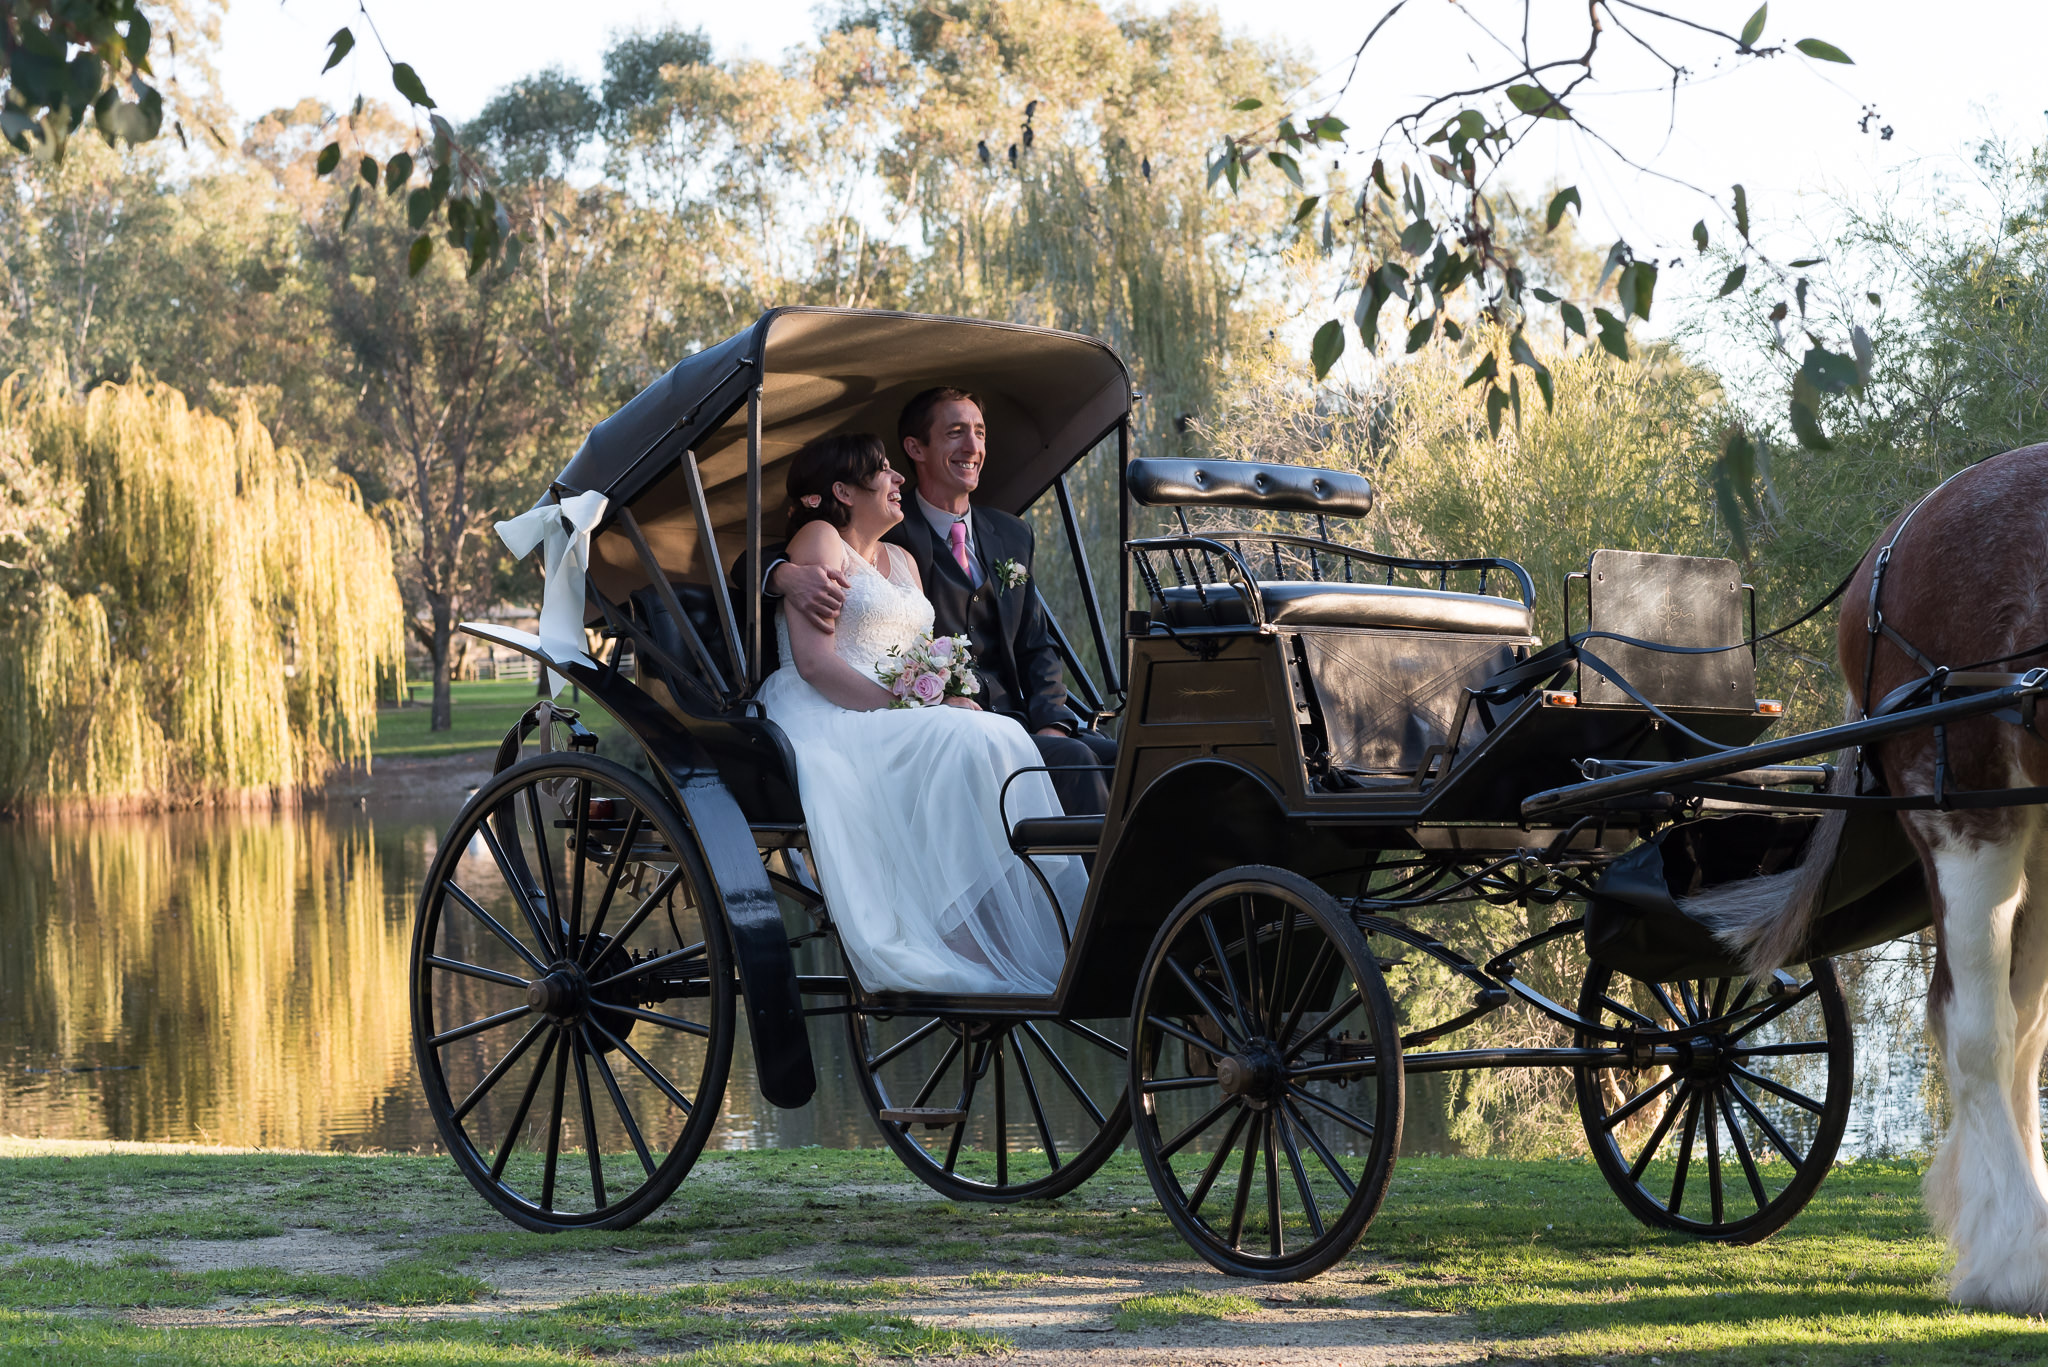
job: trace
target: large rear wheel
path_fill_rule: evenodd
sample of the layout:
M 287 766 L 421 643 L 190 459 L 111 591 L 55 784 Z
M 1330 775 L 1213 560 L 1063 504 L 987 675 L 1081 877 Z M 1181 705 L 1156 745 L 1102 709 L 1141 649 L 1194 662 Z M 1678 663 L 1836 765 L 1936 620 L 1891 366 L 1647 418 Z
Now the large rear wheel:
M 1363 935 L 1335 899 L 1302 877 L 1276 868 L 1246 865 L 1211 878 L 1188 895 L 1159 932 L 1147 957 L 1133 1010 L 1131 1066 L 1134 1136 L 1155 1193 L 1178 1230 L 1195 1251 L 1225 1273 L 1271 1280 L 1313 1277 L 1348 1255 L 1386 1196 L 1400 1139 L 1404 1093 L 1401 1051 L 1394 1004 Z
M 500 772 L 465 805 L 432 862 L 419 908 L 411 966 L 413 1045 L 430 1109 L 451 1156 L 484 1198 L 516 1223 L 540 1231 L 631 1225 L 656 1209 L 688 1172 L 714 1126 L 728 1075 L 734 1034 L 734 976 L 712 887 L 689 831 L 673 807 L 643 780 L 614 762 L 573 752 L 538 755 Z

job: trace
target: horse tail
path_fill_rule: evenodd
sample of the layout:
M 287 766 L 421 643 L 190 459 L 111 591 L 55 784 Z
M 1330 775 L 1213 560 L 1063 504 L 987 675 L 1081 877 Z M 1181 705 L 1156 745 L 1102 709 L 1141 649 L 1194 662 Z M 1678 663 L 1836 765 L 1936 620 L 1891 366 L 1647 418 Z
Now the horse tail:
M 1835 866 L 1848 815 L 1843 809 L 1824 812 L 1805 845 L 1799 864 L 1778 873 L 1730 883 L 1678 901 L 1685 914 L 1707 926 L 1721 943 L 1736 954 L 1754 977 L 1806 959 L 1815 921 L 1823 911 L 1822 895 Z M 1850 793 L 1854 784 L 1854 760 L 1840 755 L 1829 792 Z

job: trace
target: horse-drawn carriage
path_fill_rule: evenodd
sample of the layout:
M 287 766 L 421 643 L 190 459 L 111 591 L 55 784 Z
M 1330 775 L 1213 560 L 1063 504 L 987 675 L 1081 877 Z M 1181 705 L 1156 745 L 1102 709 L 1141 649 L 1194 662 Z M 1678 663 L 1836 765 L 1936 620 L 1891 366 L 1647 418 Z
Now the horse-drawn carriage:
M 971 320 L 792 307 L 685 361 L 599 426 L 542 498 L 549 594 L 538 636 L 475 623 L 464 629 L 533 656 L 607 712 L 638 753 L 604 759 L 580 722 L 536 706 L 506 740 L 497 774 L 467 803 L 434 859 L 420 903 L 411 974 L 416 1053 L 431 1109 L 454 1159 L 491 1205 L 534 1230 L 628 1226 L 661 1205 L 713 1135 L 735 1047 L 745 1044 L 767 1101 L 801 1107 L 816 1088 L 809 1025 L 845 1029 L 855 1082 L 884 1140 L 919 1178 L 953 1198 L 1007 1202 L 1063 1194 L 1132 1138 L 1162 1206 L 1193 1248 L 1223 1271 L 1269 1279 L 1313 1276 L 1352 1248 L 1385 1197 L 1401 1137 L 1405 1077 L 1459 1069 L 1569 1067 L 1593 1157 L 1626 1207 L 1649 1224 L 1737 1242 L 1766 1237 L 1798 1212 L 1827 1173 L 1848 1119 L 1852 1039 L 1843 994 L 1826 956 L 1926 925 L 1927 899 L 1909 848 L 1854 813 L 1805 962 L 1753 978 L 1681 904 L 1690 893 L 1795 863 L 1820 810 L 1864 800 L 1830 793 L 1832 765 L 1786 763 L 1903 730 L 2034 705 L 2042 674 L 1956 676 L 1849 727 L 1757 745 L 1779 708 L 1754 696 L 1754 600 L 1731 561 L 1599 551 L 1565 589 L 1586 626 L 1547 648 L 1536 636 L 1532 579 L 1512 560 L 1395 558 L 1350 544 L 1340 524 L 1368 513 L 1373 492 L 1362 476 L 1274 464 L 1133 457 L 1130 377 L 1110 349 L 1085 336 Z M 954 996 L 872 990 L 836 955 L 786 739 L 748 698 L 768 668 L 759 567 L 789 455 L 829 432 L 889 431 L 908 396 L 941 381 L 982 394 L 990 433 L 981 497 L 1063 533 L 1083 626 L 1052 621 L 1079 728 L 1114 727 L 1119 747 L 1106 814 L 1019 820 L 1007 832 L 1019 858 L 1086 857 L 1086 902 L 1061 923 L 1066 967 L 1052 995 Z M 1401 917 L 1460 901 L 1560 909 L 1539 933 L 1471 958 Z M 1113 449 L 1119 497 L 1117 599 L 1105 613 L 1068 471 Z M 1446 1050 L 1431 1045 L 1513 1002 L 1548 1018 L 1568 1047 Z M 1402 1021 L 1388 979 L 1425 966 L 1457 983 L 1460 1003 L 1441 1020 Z M 1534 950 L 1585 944 L 1576 1002 L 1557 1001 L 1517 971 Z M 1157 510 L 1165 535 L 1132 535 L 1133 508 Z

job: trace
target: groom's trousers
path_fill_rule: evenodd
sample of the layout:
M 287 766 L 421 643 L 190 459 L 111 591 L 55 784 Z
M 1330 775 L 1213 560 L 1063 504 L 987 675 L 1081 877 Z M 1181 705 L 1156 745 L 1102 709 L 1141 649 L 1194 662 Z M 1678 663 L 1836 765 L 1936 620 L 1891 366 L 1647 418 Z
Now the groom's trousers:
M 1063 766 L 1114 766 L 1117 748 L 1113 738 L 1090 732 L 1082 732 L 1072 736 L 1051 736 L 1034 734 L 1032 738 L 1047 766 L 1057 769 Z M 1111 773 L 1080 768 L 1049 774 L 1064 810 L 1069 816 L 1106 813 Z

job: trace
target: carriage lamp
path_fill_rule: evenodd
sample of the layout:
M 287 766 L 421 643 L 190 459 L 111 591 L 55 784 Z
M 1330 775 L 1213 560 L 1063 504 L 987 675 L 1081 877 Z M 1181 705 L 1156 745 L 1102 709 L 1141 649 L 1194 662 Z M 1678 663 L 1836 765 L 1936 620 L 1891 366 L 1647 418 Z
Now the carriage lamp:
M 1567 690 L 1545 690 L 1542 695 L 1542 702 L 1544 707 L 1574 707 L 1578 705 L 1579 697 L 1575 691 Z
M 1757 699 L 1756 708 L 1759 715 L 1770 716 L 1781 716 L 1784 711 L 1784 705 L 1781 700 L 1769 699 Z

